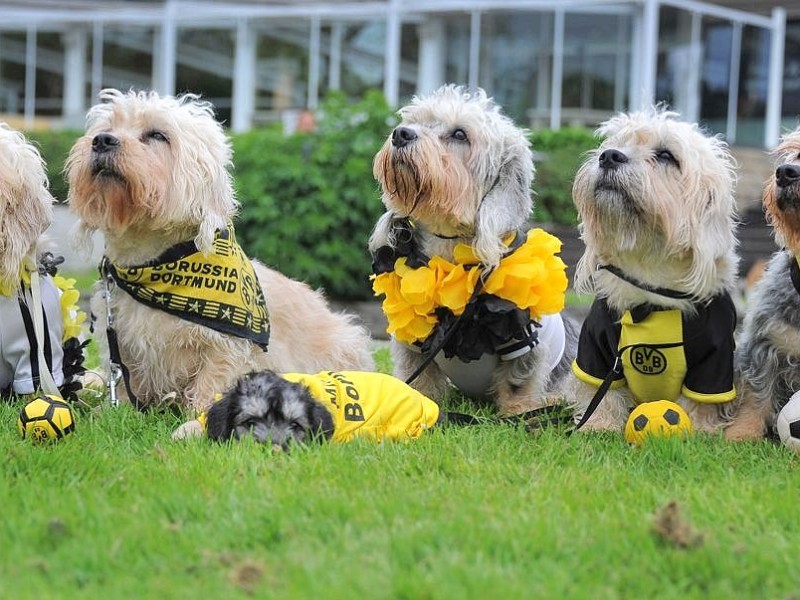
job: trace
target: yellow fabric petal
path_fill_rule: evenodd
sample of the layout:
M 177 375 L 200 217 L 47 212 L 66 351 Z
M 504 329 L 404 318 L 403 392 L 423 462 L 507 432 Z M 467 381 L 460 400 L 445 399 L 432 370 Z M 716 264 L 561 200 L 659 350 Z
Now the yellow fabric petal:
M 473 294 L 482 270 L 478 265 L 479 261 L 473 248 L 464 244 L 455 246 L 453 263 L 439 256 L 432 257 L 427 265 L 417 268 L 408 267 L 405 257 L 395 261 L 395 271 L 373 277 L 373 290 L 377 296 L 385 295 L 382 306 L 389 322 L 388 332 L 402 342 L 411 343 L 426 339 L 438 322 L 435 312 L 437 307 L 446 307 L 457 316 L 462 313 Z M 567 282 L 564 263 L 557 255 L 561 248 L 561 240 L 537 227 L 529 231 L 523 244 L 501 260 L 498 266 L 487 279 L 481 293 L 493 294 L 512 302 L 521 309 L 529 309 L 533 318 L 563 311 Z
M 434 271 L 427 267 L 421 267 L 417 269 L 411 269 L 402 276 L 400 284 L 400 290 L 403 298 L 413 305 L 423 305 L 432 304 L 436 280 Z
M 474 250 L 471 246 L 459 243 L 454 249 L 454 259 L 457 264 L 476 264 L 480 262 Z
M 436 300 L 439 305 L 447 307 L 457 316 L 462 313 L 474 290 L 474 286 L 478 271 L 472 270 L 475 274 L 471 282 L 467 272 L 462 265 L 457 265 L 441 283 L 438 289 Z

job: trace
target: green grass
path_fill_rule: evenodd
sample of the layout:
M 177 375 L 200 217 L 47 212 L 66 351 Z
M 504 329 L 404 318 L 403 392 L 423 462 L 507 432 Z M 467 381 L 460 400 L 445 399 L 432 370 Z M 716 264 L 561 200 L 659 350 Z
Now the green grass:
M 20 402 L 0 404 L 0 452 L 6 458 L 0 473 L 0 598 L 371 598 L 424 599 L 483 598 L 791 598 L 800 590 L 800 573 L 794 573 L 800 521 L 795 514 L 800 477 L 800 456 L 770 442 L 730 444 L 715 436 L 654 440 L 634 449 L 617 434 L 567 434 L 559 427 L 531 433 L 520 426 L 500 424 L 440 428 L 413 442 L 376 444 L 366 441 L 299 448 L 277 456 L 252 443 L 220 445 L 201 440 L 174 443 L 169 435 L 182 419 L 163 413 L 138 414 L 127 406 L 78 411 L 76 433 L 53 445 L 35 446 L 18 438 L 14 425 Z M 674 501 L 680 517 L 665 526 L 658 515 Z M 379 371 L 392 369 L 388 349 L 375 351 Z M 452 408 L 485 413 L 455 400 Z
M 20 404 L 0 404 L 0 451 L 6 458 L 0 481 L 0 540 L 0 598 L 188 598 L 192 597 L 367 598 L 660 598 L 787 597 L 800 587 L 800 575 L 794 573 L 800 523 L 795 514 L 800 456 L 768 443 L 732 445 L 714 437 L 656 440 L 635 450 L 614 434 L 566 436 L 559 428 L 531 434 L 521 427 L 496 424 L 468 428 L 448 427 L 410 443 L 322 445 L 275 456 L 252 443 L 219 445 L 200 440 L 174 444 L 169 435 L 180 419 L 168 414 L 139 414 L 127 407 L 78 413 L 76 434 L 51 446 L 35 446 L 17 439 L 14 423 Z M 654 533 L 655 514 L 672 500 L 677 502 L 695 545 L 681 547 L 681 531 L 665 536 Z

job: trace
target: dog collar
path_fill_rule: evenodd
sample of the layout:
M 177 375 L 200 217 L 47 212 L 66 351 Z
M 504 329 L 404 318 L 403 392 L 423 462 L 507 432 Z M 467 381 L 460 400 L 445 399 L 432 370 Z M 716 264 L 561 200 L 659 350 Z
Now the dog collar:
M 377 273 L 372 277 L 375 294 L 385 296 L 382 307 L 389 323 L 387 332 L 401 342 L 419 345 L 424 352 L 438 346 L 455 321 L 459 321 L 458 329 L 443 347 L 446 357 L 456 356 L 465 361 L 474 360 L 514 340 L 528 340 L 531 321 L 537 322 L 544 314 L 556 314 L 563 309 L 567 280 L 564 262 L 556 255 L 562 246 L 559 239 L 540 229 L 532 229 L 524 235 L 517 235 L 512 243 L 512 248 L 491 271 L 479 262 L 473 248 L 464 244 L 455 245 L 453 263 L 437 255 L 419 264 L 424 257 L 412 236 L 397 239 L 403 242 L 393 249 L 379 248 L 374 264 Z
M 138 302 L 188 321 L 209 327 L 215 330 L 249 340 L 266 350 L 269 338 L 269 318 L 265 300 L 252 264 L 236 242 L 232 228 L 217 230 L 210 253 L 201 253 L 193 241 L 182 242 L 168 249 L 157 258 L 144 264 L 124 267 L 115 265 L 104 255 L 99 269 L 103 277 L 110 276 L 118 286 Z
M 650 293 L 673 299 L 695 299 L 694 295 L 690 293 L 661 287 L 655 287 L 640 281 L 626 274 L 620 269 L 613 265 L 598 265 L 596 270 L 605 270 L 611 273 L 620 279 L 638 288 Z

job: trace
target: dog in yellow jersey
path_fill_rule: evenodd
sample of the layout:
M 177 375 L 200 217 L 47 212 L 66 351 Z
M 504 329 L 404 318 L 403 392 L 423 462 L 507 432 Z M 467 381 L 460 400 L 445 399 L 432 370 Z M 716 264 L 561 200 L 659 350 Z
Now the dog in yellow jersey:
M 367 437 L 380 441 L 386 439 L 411 439 L 420 437 L 424 431 L 440 421 L 440 411 L 438 405 L 400 380 L 385 374 L 369 372 L 330 371 L 313 374 L 277 374 L 271 371 L 259 371 L 246 374 L 205 413 L 200 415 L 198 432 L 204 431 L 210 439 L 221 441 L 252 436 L 258 441 L 286 451 L 292 443 L 303 443 L 314 439 L 346 442 L 356 437 Z
M 733 367 L 735 310 L 730 294 L 735 288 L 737 265 L 735 226 L 735 162 L 726 144 L 661 107 L 651 110 L 617 115 L 601 125 L 598 132 L 604 139 L 582 164 L 574 179 L 573 196 L 586 249 L 576 269 L 575 290 L 595 294 L 595 300 L 581 330 L 576 357 L 565 394 L 589 430 L 622 430 L 633 405 L 666 398 L 683 406 L 697 431 L 715 432 L 726 428 L 738 409 Z

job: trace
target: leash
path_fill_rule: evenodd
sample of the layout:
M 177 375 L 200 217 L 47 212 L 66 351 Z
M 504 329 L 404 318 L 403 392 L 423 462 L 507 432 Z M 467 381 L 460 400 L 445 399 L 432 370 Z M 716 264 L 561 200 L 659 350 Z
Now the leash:
M 406 385 L 412 383 L 431 363 L 442 349 L 449 341 L 456 331 L 466 310 L 453 321 L 448 329 L 434 348 L 430 350 L 419 366 L 415 370 L 405 381 Z M 471 303 L 479 294 L 482 290 L 484 285 L 484 277 L 489 277 L 491 270 L 482 272 L 478 278 L 475 288 L 467 304 Z
M 99 269 L 103 282 L 103 294 L 106 310 L 106 333 L 109 350 L 109 377 L 106 385 L 109 393 L 110 402 L 113 407 L 118 407 L 119 400 L 115 389 L 121 378 L 125 386 L 129 399 L 136 408 L 141 410 L 141 405 L 131 386 L 129 370 L 121 358 L 117 334 L 114 328 L 114 319 L 111 304 L 111 290 L 115 283 L 109 267 L 108 257 L 104 256 L 101 261 Z
M 44 351 L 45 341 L 44 312 L 41 295 L 41 283 L 38 268 L 30 272 L 32 309 L 31 314 L 33 320 L 34 332 L 37 344 L 36 352 L 39 364 L 39 382 L 42 389 L 46 394 L 53 395 L 61 398 L 61 392 L 56 384 L 45 358 Z
M 570 435 L 581 428 L 588 420 L 596 410 L 600 403 L 607 393 L 612 383 L 623 370 L 622 355 L 625 351 L 635 347 L 645 346 L 649 348 L 669 348 L 678 347 L 684 345 L 683 341 L 677 342 L 654 344 L 637 343 L 624 346 L 616 353 L 614 363 L 611 369 L 598 388 L 580 419 L 573 429 L 567 434 Z

